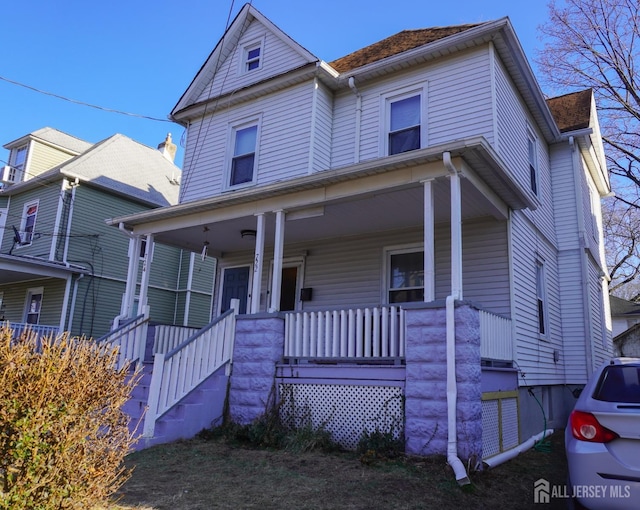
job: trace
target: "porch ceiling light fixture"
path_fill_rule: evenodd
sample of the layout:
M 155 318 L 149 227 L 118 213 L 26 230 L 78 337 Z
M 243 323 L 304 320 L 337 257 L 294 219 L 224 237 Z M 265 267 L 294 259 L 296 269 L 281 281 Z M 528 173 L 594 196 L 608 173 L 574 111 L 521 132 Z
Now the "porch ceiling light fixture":
M 250 229 L 244 229 L 240 231 L 242 239 L 243 238 L 247 237 L 252 238 L 256 238 L 256 230 Z

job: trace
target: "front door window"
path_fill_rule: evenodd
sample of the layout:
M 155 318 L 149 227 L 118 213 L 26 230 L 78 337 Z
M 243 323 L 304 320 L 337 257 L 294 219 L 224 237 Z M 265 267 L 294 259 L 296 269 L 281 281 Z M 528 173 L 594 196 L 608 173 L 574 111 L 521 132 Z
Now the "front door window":
M 38 324 L 40 316 L 42 301 L 43 293 L 41 289 L 33 290 L 29 291 L 27 295 L 26 310 L 24 322 L 28 324 Z

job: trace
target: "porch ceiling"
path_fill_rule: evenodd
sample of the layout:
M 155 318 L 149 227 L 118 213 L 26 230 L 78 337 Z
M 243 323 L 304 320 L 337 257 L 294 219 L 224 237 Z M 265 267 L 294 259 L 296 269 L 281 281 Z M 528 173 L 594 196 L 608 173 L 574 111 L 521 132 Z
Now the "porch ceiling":
M 295 179 L 232 192 L 215 197 L 158 209 L 135 215 L 107 220 L 109 224 L 116 226 L 121 223 L 136 234 L 153 233 L 157 242 L 200 252 L 204 243 L 208 243 L 210 255 L 218 256 L 222 253 L 254 249 L 254 238 L 241 237 L 241 230 L 256 230 L 256 214 L 265 213 L 265 242 L 267 246 L 273 243 L 275 227 L 274 210 L 286 211 L 285 243 L 290 244 L 421 226 L 424 222 L 424 180 L 432 180 L 435 205 L 435 223 L 450 222 L 450 191 L 448 171 L 442 161 L 442 152 L 449 152 L 457 169 L 461 171 L 462 220 L 486 216 L 505 218 L 508 208 L 536 207 L 535 200 L 515 181 L 506 166 L 484 138 L 478 137 L 374 160 L 368 160 L 351 166 L 328 170 Z

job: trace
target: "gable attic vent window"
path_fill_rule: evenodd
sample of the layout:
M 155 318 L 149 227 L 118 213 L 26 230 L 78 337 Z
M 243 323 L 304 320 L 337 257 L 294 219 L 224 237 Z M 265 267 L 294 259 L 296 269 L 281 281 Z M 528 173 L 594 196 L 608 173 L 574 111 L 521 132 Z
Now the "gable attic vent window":
M 260 69 L 262 66 L 263 42 L 259 41 L 246 46 L 244 49 L 243 65 L 242 72 L 249 72 Z

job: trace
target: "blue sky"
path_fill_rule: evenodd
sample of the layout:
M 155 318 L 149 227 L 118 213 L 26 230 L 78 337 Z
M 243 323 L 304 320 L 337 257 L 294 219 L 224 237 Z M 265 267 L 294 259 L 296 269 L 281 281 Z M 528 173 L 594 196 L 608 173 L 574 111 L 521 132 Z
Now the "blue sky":
M 224 32 L 230 10 L 232 19 L 242 7 L 243 1 L 221 0 L 190 0 L 176 1 L 117 0 L 98 2 L 83 0 L 30 0 L 8 2 L 3 9 L 3 58 L 0 67 L 0 146 L 42 127 L 50 126 L 91 142 L 97 142 L 116 133 L 121 133 L 148 146 L 156 147 L 170 131 L 178 146 L 184 130 L 181 126 L 164 121 Z M 324 0 L 320 2 L 297 2 L 293 0 L 254 0 L 253 5 L 282 30 L 320 59 L 330 61 L 405 29 L 473 23 L 509 16 L 530 62 L 542 45 L 536 28 L 547 20 L 546 1 L 516 2 L 512 0 L 452 0 L 441 2 L 422 0 Z M 162 120 L 155 120 L 123 115 L 62 100 L 9 83 L 4 78 L 77 101 Z M 0 148 L 0 164 L 5 164 L 9 152 Z M 179 149 L 176 164 L 182 165 L 183 151 Z

